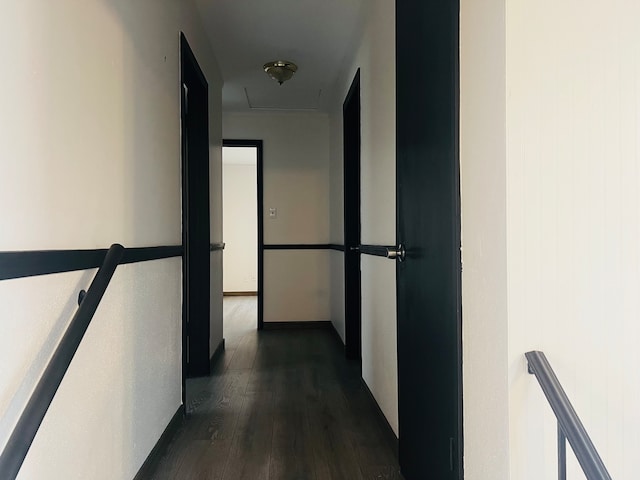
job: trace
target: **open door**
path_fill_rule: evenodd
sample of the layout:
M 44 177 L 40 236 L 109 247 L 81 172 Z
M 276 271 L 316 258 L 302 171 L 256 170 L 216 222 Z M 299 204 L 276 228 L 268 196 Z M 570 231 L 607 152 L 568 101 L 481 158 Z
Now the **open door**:
M 360 71 L 358 70 L 343 104 L 344 184 L 344 235 L 345 251 L 344 255 L 345 269 L 345 352 L 348 358 L 361 359 L 361 272 L 359 247 L 361 240 L 361 195 L 360 166 L 361 130 Z
M 181 81 L 182 97 L 181 108 L 182 164 L 183 245 L 184 249 L 183 260 L 183 381 L 188 377 L 193 377 L 209 375 L 210 367 L 209 347 L 210 325 L 210 243 L 208 103 L 208 84 L 184 35 L 181 35 Z M 185 405 L 185 387 L 183 382 L 183 401 Z
M 397 263 L 398 363 L 399 403 L 399 449 L 401 470 L 406 480 L 436 479 L 441 480 L 462 479 L 462 396 L 460 218 L 458 128 L 458 0 L 396 0 L 397 40 L 397 240 L 406 250 L 406 261 Z

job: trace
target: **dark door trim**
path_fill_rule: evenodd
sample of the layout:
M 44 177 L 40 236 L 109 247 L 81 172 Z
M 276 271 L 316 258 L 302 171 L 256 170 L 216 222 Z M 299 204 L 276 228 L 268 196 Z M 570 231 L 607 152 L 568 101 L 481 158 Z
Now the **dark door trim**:
M 344 233 L 345 303 L 345 353 L 348 358 L 361 359 L 361 286 L 360 253 L 359 248 L 361 240 L 361 200 L 360 196 L 361 184 L 360 175 L 361 159 L 360 71 L 358 68 L 343 104 L 343 148 L 344 188 Z
M 209 164 L 209 138 L 208 83 L 184 34 L 180 34 L 181 71 L 180 75 L 181 109 L 182 198 L 183 274 L 182 368 L 182 404 L 186 406 L 186 377 L 209 375 L 210 369 L 209 347 L 210 327 L 210 276 L 209 259 L 210 255 Z
M 263 140 L 228 139 L 223 139 L 223 147 L 255 147 L 257 150 L 257 215 L 258 226 L 257 224 L 258 237 L 257 241 L 258 245 L 258 292 L 257 290 L 258 311 L 257 328 L 261 331 L 264 327 L 264 249 L 265 251 L 264 241 L 263 194 Z

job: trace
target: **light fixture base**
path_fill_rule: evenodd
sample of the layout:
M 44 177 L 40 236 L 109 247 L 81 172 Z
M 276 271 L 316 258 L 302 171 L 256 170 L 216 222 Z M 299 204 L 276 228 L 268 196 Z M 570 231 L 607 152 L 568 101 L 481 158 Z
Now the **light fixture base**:
M 269 76 L 275 80 L 281 85 L 286 81 L 292 78 L 293 75 L 298 69 L 297 65 L 289 61 L 278 60 L 276 61 L 268 62 L 264 64 L 263 69 Z

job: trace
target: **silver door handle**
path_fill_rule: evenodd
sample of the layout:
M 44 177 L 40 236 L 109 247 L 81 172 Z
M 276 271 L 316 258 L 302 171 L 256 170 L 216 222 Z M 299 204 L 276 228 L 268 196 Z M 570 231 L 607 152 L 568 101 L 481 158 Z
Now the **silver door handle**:
M 404 245 L 400 244 L 396 247 L 387 247 L 387 253 L 386 257 L 393 260 L 397 260 L 401 262 L 405 261 L 406 257 L 406 251 Z
M 360 247 L 358 246 L 353 246 L 348 249 L 353 252 L 358 252 L 360 251 Z

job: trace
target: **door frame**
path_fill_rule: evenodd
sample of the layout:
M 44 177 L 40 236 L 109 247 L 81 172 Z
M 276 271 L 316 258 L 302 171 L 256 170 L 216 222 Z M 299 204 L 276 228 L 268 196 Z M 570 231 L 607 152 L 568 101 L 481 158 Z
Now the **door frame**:
M 360 84 L 360 70 L 358 67 L 343 104 L 343 156 L 344 230 L 345 319 L 345 353 L 348 358 L 361 360 L 362 341 L 361 336 L 361 278 L 360 255 L 359 247 L 361 242 L 361 111 Z M 357 108 L 357 116 L 353 116 L 355 110 Z
M 182 196 L 183 290 L 182 317 L 182 407 L 186 409 L 186 378 L 192 376 L 209 375 L 210 297 L 207 306 L 208 315 L 191 315 L 190 300 L 191 289 L 190 282 L 192 274 L 191 267 L 191 253 L 192 247 L 204 245 L 204 235 L 194 240 L 190 231 L 190 221 L 194 219 L 190 214 L 192 194 L 197 185 L 193 185 L 189 178 L 189 168 L 196 157 L 209 171 L 208 90 L 208 83 L 187 40 L 185 34 L 180 33 L 180 76 L 181 118 L 181 170 Z M 189 142 L 187 116 L 188 102 L 184 87 L 187 82 L 198 82 L 198 88 L 193 88 L 193 95 L 197 95 L 195 103 L 202 106 L 196 128 L 201 148 L 191 155 L 188 148 Z M 207 179 L 206 186 L 207 205 L 206 220 L 206 247 L 208 253 L 210 242 L 210 209 L 209 204 L 210 186 Z M 210 276 L 207 274 L 198 280 L 210 286 Z M 197 341 L 196 344 L 189 334 L 195 329 L 198 335 L 192 335 Z M 191 362 L 192 355 L 198 359 L 195 365 Z M 207 295 L 211 294 L 208 286 Z
M 257 152 L 257 162 L 256 166 L 257 182 L 257 256 L 258 260 L 257 271 L 257 329 L 261 331 L 264 327 L 264 217 L 263 178 L 263 140 L 237 139 L 223 139 L 223 147 L 255 147 Z

